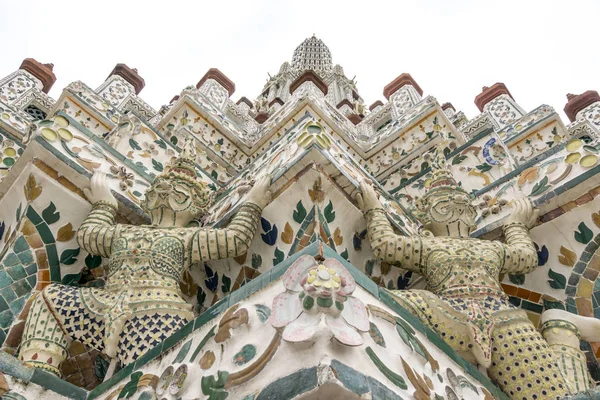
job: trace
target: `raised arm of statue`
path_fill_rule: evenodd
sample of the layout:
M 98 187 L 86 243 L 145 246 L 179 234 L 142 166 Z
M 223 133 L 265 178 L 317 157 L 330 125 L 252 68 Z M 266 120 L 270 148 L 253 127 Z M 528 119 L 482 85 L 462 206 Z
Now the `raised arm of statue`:
M 199 228 L 194 231 L 191 241 L 191 263 L 210 260 L 230 258 L 242 255 L 247 252 L 253 239 L 259 224 L 262 210 L 270 201 L 271 193 L 268 189 L 270 184 L 270 176 L 265 176 L 258 181 L 250 191 L 246 200 L 242 205 L 240 209 L 226 228 L 218 229 L 213 229 Z
M 367 221 L 367 230 L 370 243 L 375 256 L 383 261 L 390 263 L 400 263 L 402 268 L 412 271 L 421 273 L 421 258 L 423 247 L 421 237 L 406 237 L 395 234 L 390 223 L 374 190 L 370 184 L 363 180 L 360 184 L 360 188 L 362 193 L 357 195 L 356 199 L 364 214 Z
M 538 259 L 536 250 L 530 235 L 529 230 L 535 223 L 539 214 L 539 210 L 534 209 L 529 199 L 526 198 L 515 201 L 515 208 L 504 227 L 504 232 L 507 244 L 503 244 L 504 256 L 504 261 L 500 272 L 504 272 L 516 274 L 526 274 L 532 272 L 538 265 Z
M 91 182 L 91 189 L 84 189 L 84 193 L 88 199 L 92 204 L 92 210 L 80 227 L 77 232 L 77 239 L 79 246 L 91 254 L 104 257 L 109 257 L 112 241 L 116 231 L 115 220 L 114 220 L 117 209 L 117 202 L 112 194 L 108 185 L 106 175 L 100 172 L 96 172 L 92 177 Z

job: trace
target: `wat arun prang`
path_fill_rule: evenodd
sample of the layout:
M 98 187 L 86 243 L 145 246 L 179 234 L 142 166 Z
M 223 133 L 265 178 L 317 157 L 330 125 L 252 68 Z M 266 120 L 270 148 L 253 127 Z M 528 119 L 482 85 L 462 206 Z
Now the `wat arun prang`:
M 424 93 L 411 75 L 404 72 L 383 89 L 385 100 L 366 105 L 355 84 L 333 60 L 327 46 L 314 36 L 305 40 L 253 101 L 243 96 L 233 102 L 234 82 L 214 67 L 157 111 L 138 96 L 145 85 L 138 71 L 120 63 L 96 91 L 79 81 L 69 84 L 56 101 L 46 94 L 55 81 L 54 66 L 26 58 L 17 71 L 0 81 L 0 204 L 0 337 L 2 341 L 0 390 L 8 398 L 258 399 L 327 396 L 386 398 L 509 398 L 513 399 L 590 398 L 600 377 L 598 323 L 600 303 L 599 207 L 600 97 L 595 90 L 568 96 L 564 110 L 571 122 L 567 126 L 550 105 L 523 111 L 502 82 L 484 88 L 474 101 L 482 113 L 472 118 Z

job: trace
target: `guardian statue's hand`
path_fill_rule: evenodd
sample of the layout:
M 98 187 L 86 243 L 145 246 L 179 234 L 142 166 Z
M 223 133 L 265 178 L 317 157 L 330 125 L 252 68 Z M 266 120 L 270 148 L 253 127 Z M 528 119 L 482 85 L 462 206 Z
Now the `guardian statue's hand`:
M 536 223 L 539 216 L 540 210 L 533 207 L 533 205 L 528 198 L 522 198 L 517 200 L 513 201 L 514 209 L 513 211 L 507 220 L 507 223 L 511 223 L 518 222 L 523 223 L 527 228 L 531 229 Z
M 116 207 L 118 206 L 117 200 L 112 194 L 110 188 L 108 184 L 107 177 L 105 173 L 99 171 L 95 171 L 91 179 L 90 183 L 91 189 L 84 188 L 83 191 L 88 200 L 93 204 L 99 201 L 106 201 L 112 204 Z
M 269 189 L 271 184 L 271 177 L 268 173 L 257 181 L 249 192 L 246 200 L 255 204 L 263 209 L 268 205 L 271 200 L 272 193 Z
M 374 189 L 370 182 L 364 179 L 360 181 L 360 189 L 361 193 L 357 193 L 355 196 L 355 200 L 357 201 L 358 205 L 364 213 L 365 213 L 375 208 L 382 208 L 381 202 L 379 200 L 377 194 Z

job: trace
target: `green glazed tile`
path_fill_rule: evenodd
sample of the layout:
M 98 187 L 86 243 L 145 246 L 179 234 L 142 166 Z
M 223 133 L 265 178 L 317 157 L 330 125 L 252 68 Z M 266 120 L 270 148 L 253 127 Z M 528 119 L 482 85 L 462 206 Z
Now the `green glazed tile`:
M 13 250 L 15 253 L 19 253 L 30 248 L 29 245 L 26 240 L 23 236 L 20 236 L 15 242 L 14 247 L 13 245 Z
M 18 258 L 19 258 L 22 264 L 27 265 L 31 264 L 34 260 L 32 252 L 30 250 L 28 251 L 24 251 L 18 254 Z
M 4 271 L 0 271 L 0 287 L 5 287 L 13 283 L 13 282 L 12 278 L 8 275 L 8 273 Z
M 26 280 L 21 280 L 14 283 L 13 283 L 12 287 L 14 290 L 17 296 L 20 297 L 25 295 L 31 292 L 32 288 Z
M 27 274 L 24 268 L 20 265 L 15 265 L 17 266 L 10 267 L 6 269 L 6 271 L 11 277 L 14 281 L 15 281 L 26 278 Z
M 18 256 L 14 253 L 10 251 L 5 257 L 2 263 L 6 266 L 8 267 L 18 265 L 22 262 L 21 261 Z
M 0 298 L 0 312 L 1 312 L 5 311 L 9 309 L 9 305 L 5 299 L 1 297 Z
M 0 290 L 0 295 L 9 303 L 13 301 L 17 297 L 14 291 L 11 286 L 8 286 Z
M 10 326 L 14 318 L 14 315 L 11 310 L 7 310 L 0 313 L 0 327 L 2 328 L 6 328 Z
M 51 244 L 55 243 L 55 239 L 50 229 L 47 224 L 44 222 L 36 226 L 37 229 L 43 242 L 46 244 Z
M 31 379 L 31 382 L 35 383 L 45 388 L 55 392 L 73 400 L 85 400 L 87 396 L 87 391 L 83 389 L 65 381 L 50 373 L 36 368 Z

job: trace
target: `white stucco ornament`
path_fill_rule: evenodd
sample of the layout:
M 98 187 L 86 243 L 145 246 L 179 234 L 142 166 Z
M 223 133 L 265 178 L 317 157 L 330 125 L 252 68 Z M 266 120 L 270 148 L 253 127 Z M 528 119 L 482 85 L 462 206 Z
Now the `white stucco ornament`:
M 367 332 L 370 326 L 366 307 L 359 299 L 351 296 L 356 287 L 356 282 L 340 262 L 333 258 L 327 259 L 319 264 L 312 256 L 305 255 L 296 260 L 283 276 L 282 281 L 286 291 L 276 296 L 273 303 L 270 321 L 274 328 L 283 328 L 282 338 L 289 342 L 302 342 L 311 340 L 324 324 L 338 341 L 346 345 L 353 346 L 361 345 L 363 341 L 360 332 Z

